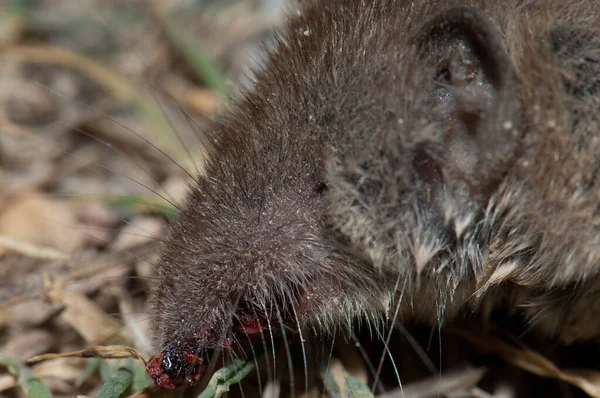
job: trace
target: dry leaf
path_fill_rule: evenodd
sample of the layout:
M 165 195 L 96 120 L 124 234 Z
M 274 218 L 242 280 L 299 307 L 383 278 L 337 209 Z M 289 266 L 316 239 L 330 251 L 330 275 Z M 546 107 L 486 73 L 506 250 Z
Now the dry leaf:
M 88 343 L 95 343 L 102 341 L 108 344 L 112 343 L 117 344 L 129 341 L 126 332 L 121 324 L 111 317 L 106 314 L 99 306 L 90 300 L 83 294 L 72 292 L 65 292 L 54 290 L 47 295 L 55 302 L 61 303 L 65 306 L 65 310 L 61 314 L 61 318 L 71 325 Z
M 15 239 L 5 235 L 0 235 L 0 252 L 9 252 L 7 251 L 18 253 L 24 256 L 44 260 L 67 260 L 69 256 L 63 252 L 47 247 L 33 244 L 29 242 L 17 239 Z
M 61 358 L 54 361 L 36 364 L 31 369 L 35 376 L 42 378 L 47 378 L 51 377 L 73 384 L 80 378 L 84 368 L 85 363 L 80 360 L 76 360 L 72 358 Z
M 124 250 L 149 242 L 155 241 L 161 237 L 163 229 L 165 225 L 164 221 L 155 217 L 143 216 L 134 218 L 127 226 L 122 229 L 114 243 L 110 248 L 114 250 Z
M 15 377 L 9 374 L 3 374 L 5 375 L 0 375 L 0 392 L 14 388 L 17 385 Z
M 594 370 L 584 369 L 559 369 L 554 363 L 513 338 L 510 342 L 495 336 L 487 336 L 483 337 L 470 333 L 465 330 L 461 330 L 453 329 L 452 332 L 464 338 L 470 342 L 488 351 L 493 352 L 509 363 L 517 367 L 542 377 L 554 378 L 568 383 L 578 387 L 592 397 L 600 398 L 600 372 Z
M 15 242 L 24 244 L 26 242 L 33 245 L 47 246 L 60 252 L 68 253 L 80 247 L 83 242 L 82 233 L 78 231 L 76 219 L 69 206 L 62 201 L 49 198 L 40 193 L 21 194 L 9 201 L 4 207 L 0 216 L 0 233 L 5 239 L 12 238 Z M 53 256 L 60 256 L 56 253 L 52 254 L 42 248 L 36 250 L 36 246 L 32 246 L 28 248 L 23 247 L 23 253 L 27 255 Z M 5 251 L 14 248 L 8 247 Z
M 337 354 L 347 372 L 364 384 L 368 384 L 369 374 L 364 359 L 355 344 L 340 340 L 338 343 Z
M 399 389 L 377 396 L 377 398 L 391 398 L 395 397 L 416 398 L 437 397 L 446 395 L 450 393 L 474 387 L 483 377 L 487 370 L 484 368 L 478 368 L 469 367 L 459 370 L 449 370 L 440 375 L 435 376 L 405 385 L 402 389 Z
M 183 79 L 177 77 L 171 76 L 164 79 L 163 84 L 165 91 L 179 103 L 191 108 L 196 112 L 202 115 L 211 115 L 216 113 L 223 105 L 222 101 L 216 93 L 210 90 L 202 88 L 197 88 Z
M 33 330 L 18 334 L 8 341 L 3 348 L 3 353 L 6 354 L 17 357 L 22 360 L 42 352 L 47 352 L 54 342 L 54 337 L 50 332 L 38 329 L 33 329 Z
M 86 348 L 88 349 L 62 353 L 54 353 L 39 355 L 28 359 L 26 364 L 32 364 L 51 359 L 76 357 L 81 358 L 92 358 L 115 359 L 132 358 L 141 360 L 146 364 L 146 360 L 134 349 L 126 346 L 116 345 L 112 345 L 108 346 L 97 346 Z

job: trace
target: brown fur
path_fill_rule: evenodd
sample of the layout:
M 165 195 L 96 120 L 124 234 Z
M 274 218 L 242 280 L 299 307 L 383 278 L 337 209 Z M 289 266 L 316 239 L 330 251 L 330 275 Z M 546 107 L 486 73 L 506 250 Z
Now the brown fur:
M 350 325 L 358 318 L 380 323 L 400 305 L 400 318 L 436 321 L 480 308 L 481 302 L 508 303 L 538 330 L 566 341 L 586 339 L 599 335 L 600 298 L 600 10 L 592 1 L 520 0 L 496 1 L 331 0 L 307 2 L 289 23 L 289 29 L 269 58 L 254 87 L 225 120 L 215 125 L 210 133 L 214 144 L 206 175 L 190 193 L 186 209 L 165 246 L 153 300 L 156 348 L 192 346 L 204 355 L 220 344 L 245 313 L 323 329 Z

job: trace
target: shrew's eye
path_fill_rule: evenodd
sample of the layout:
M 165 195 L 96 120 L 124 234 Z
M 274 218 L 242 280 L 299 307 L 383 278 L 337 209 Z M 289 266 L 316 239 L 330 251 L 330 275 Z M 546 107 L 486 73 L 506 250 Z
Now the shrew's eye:
M 322 196 L 326 193 L 328 188 L 326 184 L 322 182 L 316 186 L 315 191 L 316 195 L 320 197 Z

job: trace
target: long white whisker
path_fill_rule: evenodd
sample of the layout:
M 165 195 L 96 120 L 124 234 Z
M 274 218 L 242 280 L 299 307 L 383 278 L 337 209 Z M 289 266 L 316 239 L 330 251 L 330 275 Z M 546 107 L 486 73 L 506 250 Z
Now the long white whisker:
M 441 328 L 443 323 L 445 310 L 445 304 L 444 304 L 440 307 L 438 303 L 438 299 L 436 296 L 436 305 L 438 308 L 438 333 L 439 355 L 439 374 L 441 378 L 442 372 L 442 363 L 443 359 L 442 354 L 443 354 L 442 345 L 442 337 Z
M 432 361 L 426 353 L 421 346 L 413 336 L 406 328 L 401 322 L 397 326 L 402 335 L 403 335 L 428 369 L 434 375 L 438 373 L 438 368 L 434 365 Z
M 300 324 L 294 304 L 291 305 L 296 321 L 298 331 L 301 343 L 301 347 L 303 356 L 304 371 L 305 381 L 305 392 L 308 396 L 309 389 L 308 372 L 307 362 L 307 358 L 305 346 L 305 341 L 302 332 Z
M 190 150 L 188 145 L 186 145 L 179 132 L 175 127 L 164 109 L 160 100 L 155 93 L 160 90 L 146 80 L 142 84 L 150 86 L 150 92 L 155 103 L 158 104 L 165 119 L 169 124 L 181 147 L 185 152 L 195 169 L 197 175 L 199 175 L 200 171 L 197 163 Z M 194 181 L 198 180 L 185 168 L 178 162 L 157 146 L 141 135 L 105 114 L 101 114 L 105 117 L 109 118 L 118 125 L 135 135 L 141 139 L 165 157 L 186 174 Z M 117 35 L 114 35 L 112 31 L 105 21 L 94 13 L 97 20 L 105 26 L 107 32 L 112 36 L 114 40 L 118 42 L 137 58 L 138 62 L 142 63 L 142 58 L 139 53 L 137 47 L 131 48 Z M 189 121 L 192 119 L 179 103 L 170 95 L 166 93 L 169 99 L 175 103 L 181 111 L 183 111 L 190 126 Z M 203 144 L 196 134 L 191 134 L 199 144 L 198 148 L 204 148 Z M 126 69 L 131 69 L 125 65 L 121 65 Z M 83 105 L 89 107 L 89 105 L 85 104 Z
M 257 378 L 259 393 L 262 397 L 262 383 L 259 365 L 258 359 L 253 345 L 249 335 L 248 333 L 244 332 L 244 334 L 246 337 L 249 343 L 253 358 L 257 375 Z M 262 332 L 263 331 L 259 332 L 262 336 Z
M 109 120 L 140 139 L 163 156 L 172 163 L 194 181 L 198 180 L 180 164 L 163 150 L 139 133 L 103 112 L 91 105 L 87 104 L 80 100 L 75 100 L 75 102 L 85 107 L 103 117 Z M 132 160 L 132 159 L 116 149 L 111 144 L 80 128 L 68 125 L 59 121 L 57 123 L 81 133 L 93 139 L 128 159 L 147 175 L 154 180 L 154 178 L 148 171 Z M 32 83 L 37 85 L 58 96 L 65 97 L 64 94 L 42 83 L 31 79 L 27 79 Z
M 240 343 L 234 335 L 233 338 L 236 345 L 240 348 L 239 352 L 243 355 L 243 359 L 245 361 L 248 359 L 245 353 L 242 348 L 241 344 Z M 241 359 L 242 357 L 242 356 L 235 352 L 235 350 L 229 350 L 229 353 L 233 358 L 237 359 Z M 245 396 L 245 394 L 243 390 L 242 382 L 239 382 L 238 384 L 237 382 L 242 398 L 246 397 Z M 223 361 L 225 361 L 225 359 L 223 356 Z
M 395 370 L 399 385 L 402 396 L 404 396 L 401 379 L 399 374 L 392 354 L 389 349 L 389 342 L 391 338 L 393 329 L 395 325 L 400 309 L 408 278 L 404 278 L 404 282 L 398 302 L 395 309 L 394 315 L 390 324 L 390 330 L 384 340 L 384 345 L 386 352 L 387 352 Z M 385 355 L 382 355 L 380 362 L 379 362 L 374 382 L 370 390 L 374 393 L 377 380 L 378 380 L 384 363 Z M 397 282 L 397 284 L 400 277 L 399 275 Z
M 166 120 L 174 134 L 179 144 L 183 149 L 188 157 L 195 170 L 198 176 L 200 172 L 198 165 L 191 152 L 187 144 L 186 145 L 179 132 L 175 127 L 171 119 L 164 108 L 162 103 L 156 96 L 154 91 L 151 90 L 151 94 L 155 101 L 158 105 L 160 109 L 165 120 Z M 193 181 L 198 182 L 196 178 L 188 171 L 177 162 L 168 155 L 158 148 L 153 145 L 151 146 L 159 151 L 162 155 L 163 154 L 170 160 L 178 167 L 184 171 Z M 200 142 L 200 148 L 204 147 Z M 178 104 L 179 108 L 182 109 L 181 105 Z
M 293 398 L 295 397 L 295 385 L 293 367 L 293 362 L 289 345 L 287 340 L 287 336 L 284 325 L 282 316 L 280 312 L 279 307 L 275 306 L 276 313 L 278 318 L 279 325 L 282 332 L 282 339 L 284 346 L 288 363 L 289 371 L 290 383 L 289 381 L 290 396 Z
M 333 356 L 333 352 L 335 344 L 336 339 L 336 335 L 334 334 L 332 337 L 331 345 L 329 350 L 329 354 L 327 360 L 327 364 L 325 370 L 325 377 L 327 377 L 328 376 L 331 363 L 331 360 Z
M 355 345 L 358 349 L 365 362 L 368 369 L 371 375 L 375 376 L 377 373 L 376 369 L 373 364 L 373 363 L 364 349 L 357 336 L 353 333 L 351 333 L 351 340 L 354 341 Z M 377 388 L 379 388 L 380 392 L 384 392 L 384 388 L 381 380 L 377 380 Z
M 276 363 L 275 344 L 274 339 L 271 322 L 270 319 L 271 315 L 268 311 L 266 305 L 265 305 L 264 309 L 266 316 L 269 332 L 271 342 L 271 346 L 272 352 L 271 351 L 273 362 L 273 368 L 272 376 L 271 380 L 275 380 L 277 376 L 276 367 Z

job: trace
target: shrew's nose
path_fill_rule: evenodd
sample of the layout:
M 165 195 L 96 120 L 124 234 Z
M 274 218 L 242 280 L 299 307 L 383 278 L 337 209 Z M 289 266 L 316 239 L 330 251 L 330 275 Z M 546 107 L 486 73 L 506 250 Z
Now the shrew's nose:
M 147 370 L 156 385 L 163 388 L 172 389 L 181 386 L 188 386 L 196 384 L 199 379 L 205 371 L 206 367 L 204 363 L 204 359 L 193 353 L 179 348 L 178 346 L 173 348 L 168 348 L 150 359 L 148 363 Z

